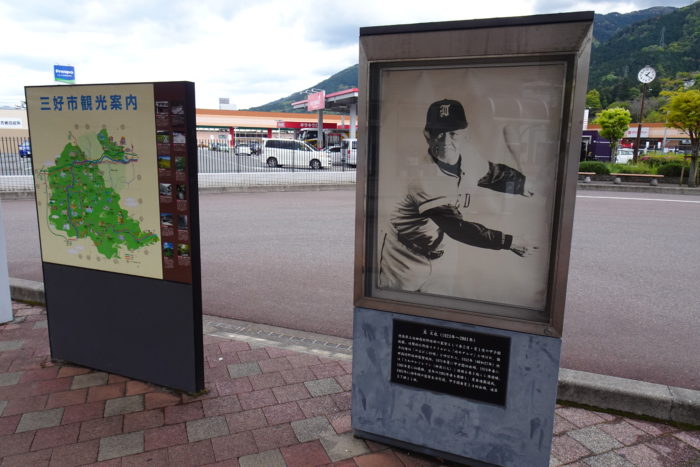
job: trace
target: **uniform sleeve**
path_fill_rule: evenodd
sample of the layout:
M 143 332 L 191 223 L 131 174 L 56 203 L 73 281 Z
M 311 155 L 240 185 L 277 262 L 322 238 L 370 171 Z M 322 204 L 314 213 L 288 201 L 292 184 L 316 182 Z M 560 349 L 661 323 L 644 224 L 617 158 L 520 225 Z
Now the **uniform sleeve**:
M 424 192 L 418 192 L 411 195 L 418 208 L 418 213 L 425 216 L 427 212 L 433 209 L 438 207 L 447 206 L 448 202 L 446 196 L 430 196 Z
M 449 204 L 448 194 L 450 189 L 454 190 L 454 186 L 449 184 L 445 183 L 445 176 L 441 176 L 437 179 L 429 177 L 422 176 L 411 181 L 407 187 L 407 195 L 404 201 L 404 205 L 410 205 L 413 209 L 417 210 L 417 214 L 424 216 L 427 211 L 434 208 Z
M 443 232 L 453 239 L 466 244 L 477 247 L 497 250 L 510 248 L 512 243 L 512 235 L 503 234 L 501 231 L 490 229 L 480 224 L 463 220 L 460 213 L 456 208 L 449 206 L 441 206 L 429 210 L 425 213 L 434 222 L 438 225 Z

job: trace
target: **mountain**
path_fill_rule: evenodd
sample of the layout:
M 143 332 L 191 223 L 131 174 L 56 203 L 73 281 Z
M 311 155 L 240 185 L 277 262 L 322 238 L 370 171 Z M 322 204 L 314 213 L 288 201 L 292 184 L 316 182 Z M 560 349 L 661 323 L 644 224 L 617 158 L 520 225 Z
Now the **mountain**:
M 674 12 L 677 9 L 673 7 L 653 7 L 648 9 L 622 14 L 615 12 L 607 14 L 595 14 L 594 19 L 594 40 L 596 44 L 604 43 L 616 34 L 635 23 Z
M 353 65 L 333 75 L 329 78 L 311 87 L 311 89 L 325 90 L 327 94 L 347 89 L 358 87 L 358 65 Z M 282 112 L 306 112 L 306 109 L 295 110 L 291 108 L 291 103 L 303 100 L 307 98 L 307 94 L 302 91 L 291 94 L 291 95 L 266 104 L 248 109 L 255 111 Z
M 649 87 L 649 95 L 654 96 L 659 94 L 663 80 L 673 78 L 680 72 L 700 72 L 700 1 L 686 7 L 632 24 L 617 33 L 592 51 L 588 89 L 599 89 L 604 106 L 614 101 L 633 99 L 638 92 L 637 72 L 646 65 L 651 65 L 657 72 L 657 78 Z
M 606 105 L 614 101 L 632 99 L 639 84 L 636 80 L 637 71 L 647 64 L 651 65 L 658 71 L 655 85 L 659 88 L 660 78 L 672 78 L 679 72 L 692 72 L 700 69 L 700 1 L 683 8 L 665 7 L 654 7 L 625 14 L 615 13 L 595 14 L 593 32 L 594 40 L 589 77 L 589 89 L 600 89 L 602 102 Z M 316 89 L 323 89 L 329 93 L 358 86 L 358 65 L 354 65 L 313 86 Z M 306 99 L 306 94 L 298 92 L 289 96 L 249 110 L 290 112 L 292 102 Z

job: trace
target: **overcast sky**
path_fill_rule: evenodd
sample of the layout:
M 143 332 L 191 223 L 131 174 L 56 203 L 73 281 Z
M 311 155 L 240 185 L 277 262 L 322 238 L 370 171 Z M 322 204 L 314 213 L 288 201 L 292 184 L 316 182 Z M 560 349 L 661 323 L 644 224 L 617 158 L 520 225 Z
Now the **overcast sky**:
M 229 0 L 53 0 L 0 0 L 0 106 L 17 104 L 24 99 L 24 85 L 53 85 L 53 64 L 74 65 L 77 84 L 187 80 L 196 82 L 197 108 L 218 108 L 218 97 L 227 97 L 241 109 L 264 104 L 312 86 L 335 73 L 358 62 L 358 27 L 590 10 L 600 13 L 618 12 L 624 13 L 654 6 L 687 6 L 692 0 L 577 1 L 571 0 L 507 0 L 487 1 L 465 0 L 352 0 L 347 2 L 314 0 L 261 0 L 244 2 Z

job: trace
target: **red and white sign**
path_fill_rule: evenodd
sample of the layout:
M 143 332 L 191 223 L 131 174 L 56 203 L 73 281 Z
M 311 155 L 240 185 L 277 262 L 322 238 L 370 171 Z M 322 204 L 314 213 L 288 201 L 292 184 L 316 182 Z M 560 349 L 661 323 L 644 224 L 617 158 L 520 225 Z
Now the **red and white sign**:
M 325 108 L 325 91 L 320 91 L 320 92 L 309 94 L 308 97 L 307 109 L 310 111 L 321 110 Z
M 277 121 L 277 128 L 291 129 L 314 128 L 318 127 L 318 122 L 297 122 L 281 121 Z M 325 123 L 324 121 L 323 126 L 324 129 L 336 129 L 339 125 L 336 123 Z
M 638 126 L 634 126 L 633 128 L 629 128 L 626 132 L 624 138 L 636 138 L 637 136 L 638 130 Z M 648 138 L 649 136 L 649 127 L 642 127 L 640 137 L 643 138 Z

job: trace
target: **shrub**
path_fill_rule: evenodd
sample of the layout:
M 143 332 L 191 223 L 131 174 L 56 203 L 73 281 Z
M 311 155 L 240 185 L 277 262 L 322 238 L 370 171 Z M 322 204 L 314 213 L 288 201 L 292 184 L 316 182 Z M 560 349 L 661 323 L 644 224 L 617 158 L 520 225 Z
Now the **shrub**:
M 612 173 L 638 174 L 649 174 L 654 172 L 653 168 L 645 164 L 612 164 L 614 165 L 610 168 Z
M 610 172 L 606 164 L 596 161 L 584 161 L 579 164 L 579 171 L 584 172 L 594 172 L 600 175 L 608 175 Z
M 667 154 L 652 154 L 650 155 L 645 155 L 640 157 L 639 160 L 644 163 L 652 167 L 658 167 L 665 164 L 672 162 L 683 162 L 683 155 Z
M 676 162 L 671 162 L 660 166 L 657 170 L 657 175 L 663 175 L 666 177 L 680 177 L 682 169 L 685 167 L 686 169 L 685 173 L 687 174 L 688 172 L 687 168 L 684 163 Z

